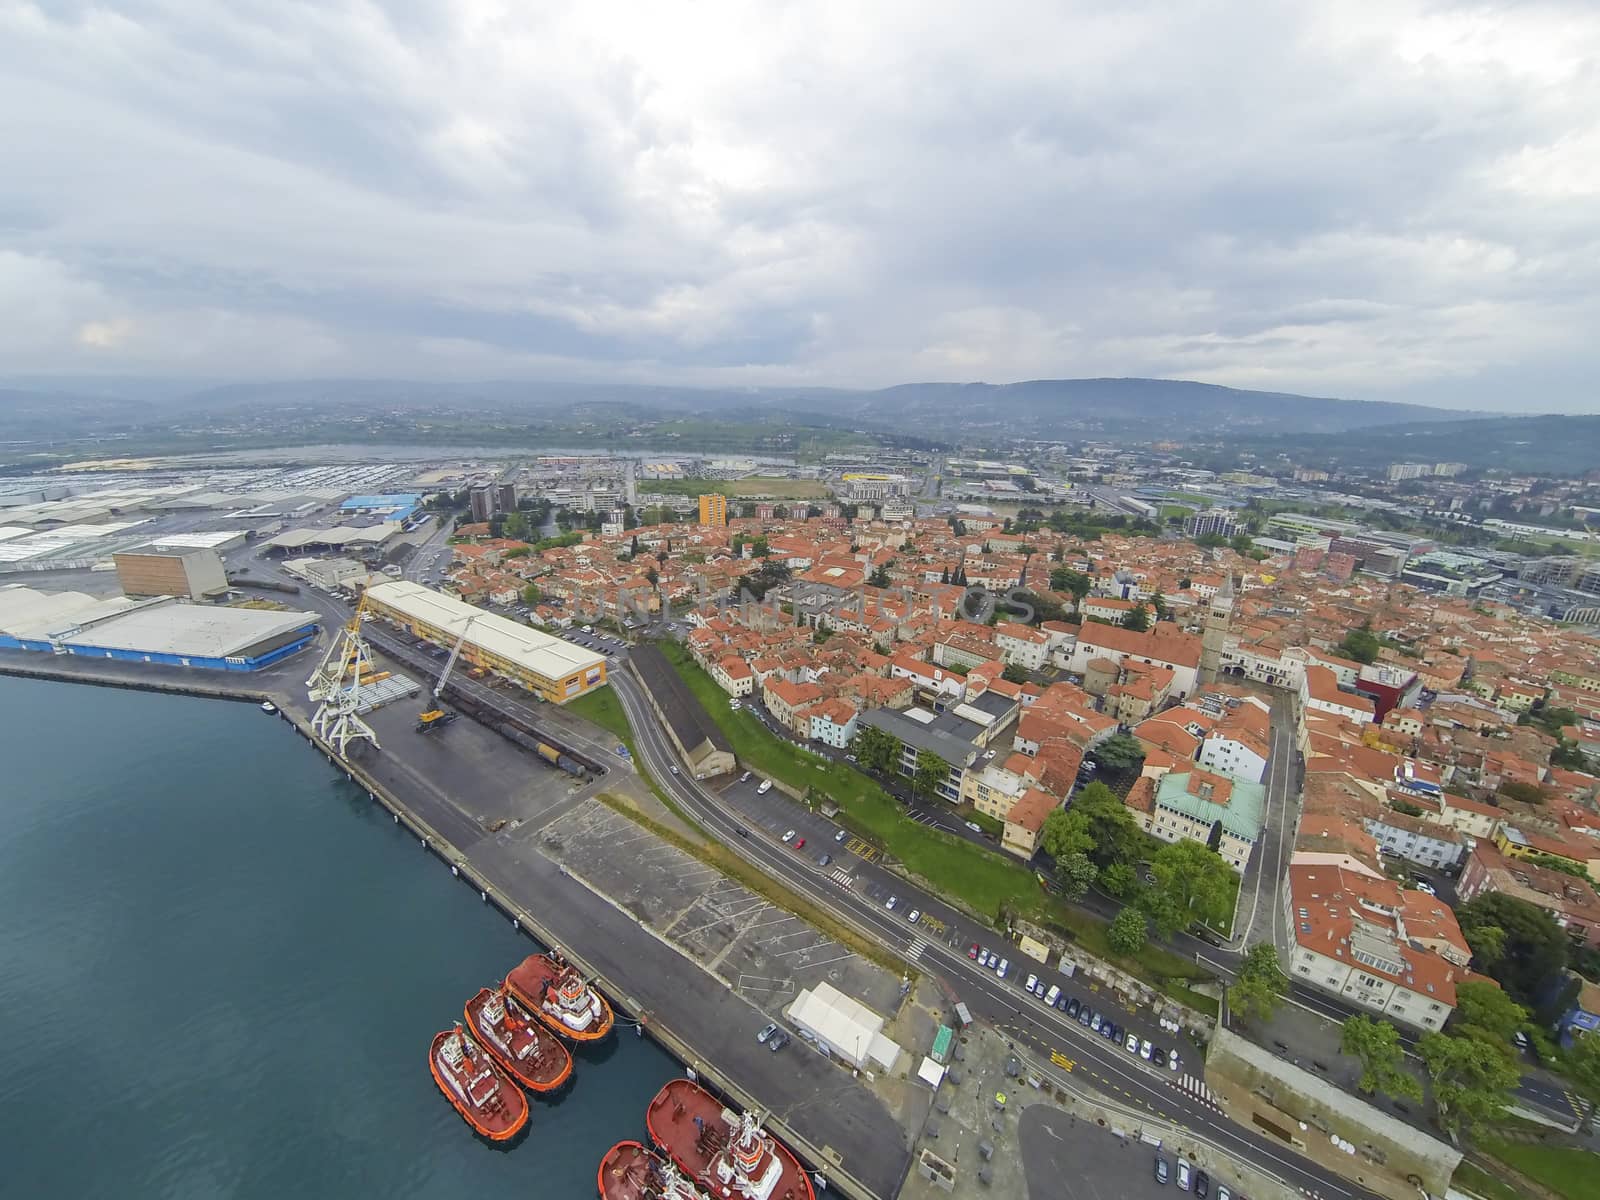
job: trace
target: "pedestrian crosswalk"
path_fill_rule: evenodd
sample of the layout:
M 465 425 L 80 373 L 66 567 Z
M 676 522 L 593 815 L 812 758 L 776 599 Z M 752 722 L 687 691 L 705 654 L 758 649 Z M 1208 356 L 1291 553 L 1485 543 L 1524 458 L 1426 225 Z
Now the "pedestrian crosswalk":
M 919 961 L 923 954 L 928 949 L 929 943 L 921 937 L 914 937 L 907 948 L 907 958 L 913 962 Z
M 1198 1077 L 1185 1073 L 1176 1080 L 1177 1086 L 1200 1102 L 1217 1111 L 1222 1111 L 1215 1097 L 1203 1080 Z
M 849 872 L 842 868 L 834 868 L 828 877 L 833 882 L 842 888 L 848 889 L 853 887 L 856 878 Z

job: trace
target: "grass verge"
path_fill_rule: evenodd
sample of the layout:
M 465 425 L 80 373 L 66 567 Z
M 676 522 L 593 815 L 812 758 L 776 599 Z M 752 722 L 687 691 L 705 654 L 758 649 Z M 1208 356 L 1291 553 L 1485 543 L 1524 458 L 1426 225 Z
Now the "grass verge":
M 910 820 L 894 799 L 868 777 L 843 764 L 833 763 L 772 734 L 752 713 L 728 709 L 727 696 L 679 644 L 664 641 L 661 649 L 729 740 L 742 764 L 803 793 L 814 788 L 840 805 L 840 822 L 878 844 L 932 890 L 983 918 L 995 923 L 1003 905 L 1020 915 L 1065 931 L 1090 953 L 1148 981 L 1168 995 L 1203 1012 L 1216 1013 L 1219 1002 L 1187 988 L 1184 982 L 1210 978 L 1196 963 L 1157 946 L 1147 946 L 1135 956 L 1116 955 L 1106 942 L 1106 922 L 1044 892 L 1032 871 L 1011 858 Z
M 1484 1200 L 1524 1200 L 1519 1191 L 1470 1162 L 1463 1160 L 1458 1166 L 1452 1178 L 1452 1185 Z
M 597 798 L 608 807 L 640 825 L 685 853 L 715 868 L 773 904 L 790 912 L 863 958 L 898 974 L 910 969 L 903 961 L 888 954 L 881 945 L 864 938 L 852 928 L 839 922 L 829 913 L 746 862 L 721 843 L 709 840 L 703 844 L 696 844 L 608 793 L 601 792 Z
M 1569 1200 L 1587 1200 L 1595 1195 L 1595 1170 L 1600 1161 L 1595 1154 L 1574 1148 L 1486 1140 L 1479 1145 L 1482 1150 L 1510 1166 L 1518 1172 Z

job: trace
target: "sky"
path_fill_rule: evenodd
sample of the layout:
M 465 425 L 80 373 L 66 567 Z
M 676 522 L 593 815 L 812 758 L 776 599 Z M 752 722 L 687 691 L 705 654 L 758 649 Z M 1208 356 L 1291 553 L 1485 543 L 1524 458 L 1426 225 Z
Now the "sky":
M 246 378 L 361 376 L 861 387 L 912 381 L 1146 375 L 1306 393 L 1512 411 L 1600 412 L 1600 3 L 1455 3 L 1414 0 L 1112 2 L 891 0 L 641 3 L 462 0 L 0 0 L 0 371 Z

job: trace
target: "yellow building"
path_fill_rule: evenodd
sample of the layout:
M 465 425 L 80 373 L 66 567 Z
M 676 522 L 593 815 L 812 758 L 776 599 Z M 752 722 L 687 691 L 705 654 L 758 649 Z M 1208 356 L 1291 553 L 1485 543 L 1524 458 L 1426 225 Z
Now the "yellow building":
M 699 495 L 699 524 L 703 526 L 725 526 L 727 522 L 727 501 L 725 495 L 712 493 Z
M 366 608 L 379 617 L 391 620 L 414 636 L 449 650 L 460 641 L 462 663 L 496 673 L 557 705 L 606 684 L 606 657 L 409 581 L 392 581 L 374 585 L 366 590 Z

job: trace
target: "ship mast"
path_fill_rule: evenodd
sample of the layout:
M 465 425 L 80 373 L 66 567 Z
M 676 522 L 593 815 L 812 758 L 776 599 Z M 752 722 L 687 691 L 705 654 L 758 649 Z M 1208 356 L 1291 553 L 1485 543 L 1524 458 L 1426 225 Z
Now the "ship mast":
M 334 747 L 340 758 L 347 758 L 351 741 L 365 740 L 381 750 L 375 731 L 360 716 L 362 675 L 373 673 L 372 653 L 361 632 L 366 600 L 364 594 L 350 620 L 343 626 L 307 683 L 309 698 L 319 704 L 312 718 L 313 729 L 324 742 Z

